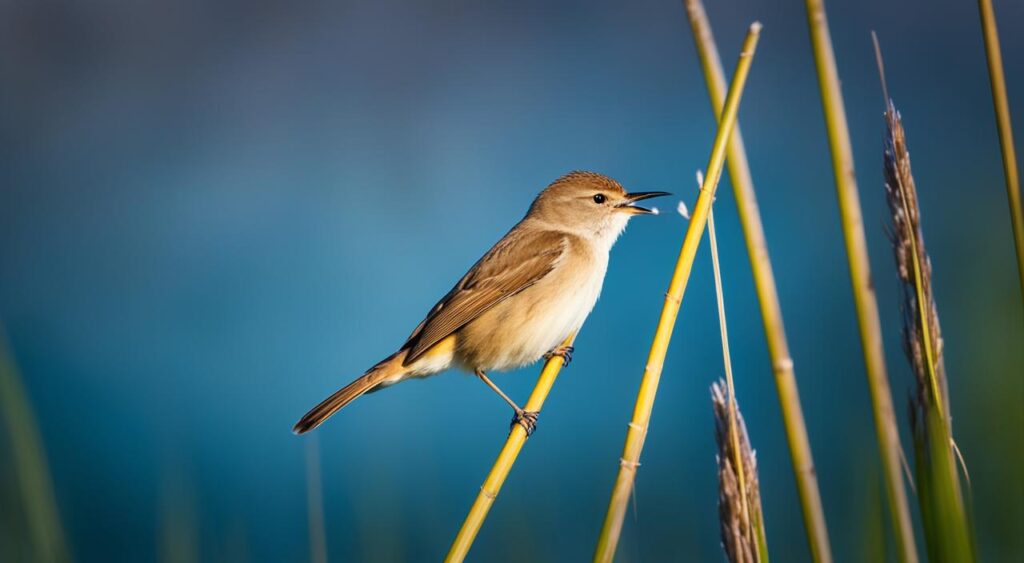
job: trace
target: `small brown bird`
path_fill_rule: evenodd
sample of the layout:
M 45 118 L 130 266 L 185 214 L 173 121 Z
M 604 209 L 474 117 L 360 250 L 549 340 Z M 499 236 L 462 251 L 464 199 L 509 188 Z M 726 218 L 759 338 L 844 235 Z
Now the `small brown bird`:
M 310 431 L 359 396 L 408 379 L 429 376 L 455 366 L 474 373 L 514 409 L 513 424 L 522 424 L 529 434 L 535 427 L 537 413 L 524 411 L 488 378 L 486 371 L 514 369 L 534 362 L 543 357 L 560 356 L 567 365 L 572 358 L 572 347 L 560 348 L 559 344 L 581 327 L 599 297 L 608 264 L 610 249 L 632 216 L 654 212 L 634 204 L 641 200 L 670 194 L 663 192 L 627 193 L 617 181 L 597 173 L 576 171 L 559 178 L 538 195 L 524 218 L 490 249 L 431 310 L 399 350 L 313 408 L 292 428 L 297 435 Z

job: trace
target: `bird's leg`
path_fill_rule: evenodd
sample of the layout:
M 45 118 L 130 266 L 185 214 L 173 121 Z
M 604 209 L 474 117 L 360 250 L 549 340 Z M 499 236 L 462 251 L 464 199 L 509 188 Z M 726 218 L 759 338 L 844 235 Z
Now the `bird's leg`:
M 532 434 L 536 427 L 537 418 L 539 413 L 535 411 L 526 411 L 519 406 L 495 384 L 491 381 L 482 369 L 477 368 L 474 373 L 487 385 L 512 407 L 515 412 L 511 425 L 520 424 L 526 432 L 528 437 Z
M 573 357 L 574 347 L 570 345 L 568 346 L 559 346 L 544 355 L 544 359 L 547 360 L 553 357 L 561 357 L 563 360 L 563 367 L 568 366 L 571 362 Z
M 475 374 L 486 384 L 503 399 L 518 413 L 524 411 L 495 384 L 491 381 L 483 370 L 479 368 L 475 370 Z

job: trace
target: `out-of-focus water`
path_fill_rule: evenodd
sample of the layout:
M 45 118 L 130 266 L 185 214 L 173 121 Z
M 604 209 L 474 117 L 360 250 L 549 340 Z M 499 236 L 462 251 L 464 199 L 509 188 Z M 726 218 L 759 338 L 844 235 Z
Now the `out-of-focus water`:
M 681 2 L 349 2 L 10 2 L 0 7 L 0 174 L 0 310 L 39 421 L 71 550 L 79 561 L 151 561 L 175 544 L 205 560 L 307 561 L 305 441 L 288 430 L 305 410 L 396 348 L 440 295 L 523 214 L 534 195 L 555 177 L 578 167 L 610 174 L 632 190 L 669 190 L 692 202 L 695 170 L 705 165 L 715 128 Z M 829 13 L 848 111 L 894 395 L 902 420 L 912 378 L 901 353 L 897 282 L 888 245 L 881 173 L 882 100 L 868 31 L 877 30 L 885 52 L 889 84 L 907 128 L 943 329 L 956 435 L 971 471 L 978 540 L 984 560 L 1008 560 L 1024 552 L 1024 414 L 1024 324 L 978 16 L 973 2 L 831 2 Z M 778 284 L 835 554 L 840 561 L 862 561 L 880 513 L 877 455 L 817 88 L 802 3 L 740 1 L 708 5 L 723 57 L 731 67 L 747 24 L 757 18 L 766 25 L 740 113 Z M 577 341 L 576 360 L 563 374 L 471 552 L 475 561 L 586 560 L 596 542 L 647 350 L 686 223 L 673 213 L 636 219 L 615 248 L 602 298 Z M 362 398 L 319 430 L 328 552 L 333 560 L 437 560 L 445 552 L 506 434 L 509 409 L 475 379 L 454 372 Z M 719 560 L 713 422 L 707 386 L 722 370 L 707 246 L 699 254 L 667 361 L 620 553 L 621 561 Z M 769 546 L 779 561 L 808 561 L 794 484 L 749 269 L 730 189 L 724 182 L 716 206 L 738 394 L 758 457 Z M 1024 38 L 1013 29 L 1024 17 L 1020 3 L 996 1 L 1017 138 L 1024 139 Z M 537 367 L 495 378 L 513 397 L 526 399 Z

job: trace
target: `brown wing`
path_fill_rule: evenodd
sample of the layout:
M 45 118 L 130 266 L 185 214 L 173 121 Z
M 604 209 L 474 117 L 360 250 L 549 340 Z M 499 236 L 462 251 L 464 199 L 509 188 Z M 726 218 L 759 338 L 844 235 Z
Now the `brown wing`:
M 551 231 L 534 231 L 526 232 L 514 229 L 482 257 L 445 297 L 436 304 L 412 334 L 403 347 L 410 350 L 403 364 L 409 365 L 430 348 L 492 307 L 539 281 L 553 269 L 567 248 L 568 238 L 567 234 Z

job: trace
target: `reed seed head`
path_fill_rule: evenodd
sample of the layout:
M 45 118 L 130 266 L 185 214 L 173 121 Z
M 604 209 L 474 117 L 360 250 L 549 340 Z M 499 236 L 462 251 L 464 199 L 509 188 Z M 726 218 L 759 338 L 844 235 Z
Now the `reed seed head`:
M 942 341 L 937 311 L 932 291 L 932 272 L 930 260 L 925 249 L 918 201 L 905 134 L 900 115 L 890 98 L 885 114 L 887 128 L 884 146 L 884 171 L 886 195 L 892 218 L 892 229 L 890 235 L 902 288 L 903 344 L 918 383 L 914 401 L 922 408 L 937 402 L 942 411 L 948 402 L 944 369 L 941 359 Z M 931 381 L 932 373 L 937 380 L 933 386 Z
M 715 435 L 718 448 L 717 456 L 719 483 L 719 513 L 721 538 L 728 560 L 732 563 L 755 563 L 759 562 L 758 531 L 761 527 L 762 517 L 755 453 L 751 448 L 744 421 L 737 405 L 736 414 L 736 425 L 740 446 L 740 458 L 747 491 L 749 521 L 745 521 L 738 475 L 733 462 L 735 458 L 730 437 L 730 424 L 729 403 L 726 384 L 722 379 L 711 385 L 712 404 L 715 420 Z

